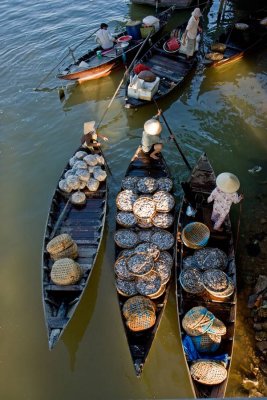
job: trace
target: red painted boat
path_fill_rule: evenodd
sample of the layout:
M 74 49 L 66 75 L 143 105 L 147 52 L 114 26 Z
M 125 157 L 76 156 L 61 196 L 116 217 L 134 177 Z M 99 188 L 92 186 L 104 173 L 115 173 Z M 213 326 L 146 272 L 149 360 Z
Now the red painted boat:
M 98 46 L 83 55 L 73 63 L 68 66 L 57 75 L 58 79 L 73 80 L 81 83 L 88 80 L 97 79 L 107 76 L 114 70 L 129 64 L 144 42 L 145 38 L 139 40 L 131 39 L 127 47 L 123 47 L 124 41 L 119 39 L 127 36 L 127 31 L 121 33 L 115 38 L 118 39 L 118 43 L 111 49 L 103 51 L 100 46 Z M 152 43 L 159 39 L 163 29 L 168 22 L 174 10 L 174 6 L 155 16 L 159 19 L 159 29 L 152 33 L 150 37 Z M 149 43 L 146 44 L 141 51 L 144 52 L 148 49 Z

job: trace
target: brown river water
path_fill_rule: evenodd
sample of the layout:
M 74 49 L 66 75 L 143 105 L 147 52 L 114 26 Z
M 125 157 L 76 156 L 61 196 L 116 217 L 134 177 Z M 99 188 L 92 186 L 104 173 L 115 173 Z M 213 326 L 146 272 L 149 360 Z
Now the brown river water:
M 139 143 L 144 122 L 156 113 L 155 106 L 147 106 L 137 111 L 125 109 L 123 105 L 124 91 L 120 91 L 101 124 L 100 131 L 109 137 L 109 142 L 104 144 L 104 152 L 113 174 L 109 182 L 109 206 L 103 243 L 89 286 L 64 336 L 53 351 L 48 350 L 41 295 L 41 254 L 44 229 L 51 198 L 58 179 L 67 161 L 78 145 L 84 122 L 101 119 L 123 75 L 121 70 L 106 78 L 79 86 L 67 85 L 64 102 L 59 101 L 57 89 L 62 84 L 54 78 L 56 69 L 49 73 L 66 54 L 68 46 L 73 47 L 96 29 L 102 21 L 108 22 L 112 31 L 130 17 L 136 19 L 153 13 L 153 9 L 118 0 L 109 3 L 103 0 L 74 2 L 58 0 L 30 1 L 3 0 L 0 5 L 1 58 L 0 115 L 1 122 L 0 151 L 1 222 L 0 337 L 0 398 L 4 400 L 91 399 L 158 399 L 191 398 L 192 394 L 179 342 L 174 290 L 171 292 L 165 313 L 141 378 L 136 378 L 128 349 L 117 302 L 112 270 L 114 257 L 113 242 L 115 207 L 115 197 L 131 157 Z M 238 260 L 239 293 L 237 330 L 233 362 L 227 393 L 228 397 L 248 396 L 242 388 L 242 378 L 248 374 L 254 360 L 252 332 L 248 328 L 246 305 L 249 285 L 257 275 L 257 260 L 247 256 L 245 246 L 247 235 L 258 227 L 266 197 L 267 143 L 266 139 L 267 89 L 267 50 L 261 49 L 257 53 L 230 66 L 218 69 L 206 69 L 200 64 L 182 89 L 160 104 L 167 120 L 192 166 L 202 152 L 206 151 L 217 173 L 230 170 L 240 178 L 242 191 L 245 196 L 241 217 Z M 174 145 L 168 142 L 163 150 L 176 184 L 177 205 L 181 198 L 180 181 L 187 177 L 188 172 Z M 205 40 L 209 44 L 217 30 L 216 21 L 219 0 L 212 2 L 206 21 Z M 234 3 L 227 2 L 224 25 L 236 14 Z M 188 19 L 189 12 L 175 13 L 170 27 Z M 235 231 L 238 225 L 239 206 L 234 206 L 233 217 Z M 253 174 L 247 171 L 258 164 L 263 170 Z M 40 92 L 34 90 L 48 73 L 50 77 L 42 84 Z M 80 52 L 93 45 L 91 39 Z

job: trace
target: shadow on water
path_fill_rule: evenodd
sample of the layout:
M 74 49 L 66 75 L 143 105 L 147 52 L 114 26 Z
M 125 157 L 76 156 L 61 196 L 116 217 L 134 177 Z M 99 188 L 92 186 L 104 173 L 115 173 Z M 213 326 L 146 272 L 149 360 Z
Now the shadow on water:
M 101 267 L 103 264 L 104 255 L 107 239 L 107 230 L 105 229 L 104 235 L 98 256 L 95 263 L 91 278 L 79 305 L 68 327 L 64 333 L 62 337 L 62 341 L 63 341 L 68 350 L 71 370 L 74 371 L 75 369 L 76 355 L 81 341 L 87 328 L 94 313 L 98 291 L 98 289 L 101 273 Z

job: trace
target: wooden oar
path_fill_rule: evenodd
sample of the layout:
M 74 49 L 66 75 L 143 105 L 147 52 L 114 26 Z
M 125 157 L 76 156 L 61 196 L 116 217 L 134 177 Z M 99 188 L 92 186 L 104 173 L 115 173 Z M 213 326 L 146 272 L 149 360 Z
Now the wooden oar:
M 71 54 L 80 46 L 86 41 L 94 35 L 99 29 L 98 27 L 93 33 L 92 33 L 85 39 L 80 43 L 73 49 L 68 48 L 70 49 L 69 50 L 68 54 L 64 57 L 63 58 L 55 67 L 53 67 L 51 71 L 44 77 L 36 88 L 35 90 L 37 91 L 41 85 L 51 74 L 67 57 Z
M 61 223 L 67 212 L 68 210 L 69 212 L 68 208 L 70 201 L 71 197 L 70 196 L 62 211 L 57 221 L 49 238 L 49 240 L 53 239 L 58 228 Z
M 161 115 L 168 130 L 179 152 L 183 159 L 183 160 L 190 171 L 192 170 L 192 168 L 189 163 L 184 154 L 176 139 L 176 138 L 173 133 L 162 111 L 159 107 L 156 101 L 153 96 L 153 100 L 158 110 L 159 114 L 160 115 Z

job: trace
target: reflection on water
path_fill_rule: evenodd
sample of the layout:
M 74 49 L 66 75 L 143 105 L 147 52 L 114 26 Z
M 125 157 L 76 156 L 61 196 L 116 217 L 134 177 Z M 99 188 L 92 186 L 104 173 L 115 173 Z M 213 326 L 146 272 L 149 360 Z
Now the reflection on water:
M 1 376 L 4 383 L 0 387 L 1 398 L 11 400 L 31 398 L 45 400 L 49 397 L 70 400 L 76 397 L 82 399 L 159 399 L 192 397 L 192 391 L 183 359 L 177 329 L 177 317 L 173 290 L 140 381 L 136 379 L 129 353 L 119 311 L 113 277 L 115 210 L 115 198 L 120 186 L 120 182 L 140 141 L 144 122 L 158 112 L 153 104 L 138 110 L 126 110 L 123 103 L 124 93 L 122 88 L 101 123 L 100 132 L 110 138 L 103 148 L 113 175 L 109 179 L 109 206 L 104 241 L 87 291 L 62 339 L 53 351 L 49 353 L 42 309 L 40 271 L 42 238 L 47 214 L 55 185 L 66 162 L 79 142 L 84 122 L 91 120 L 100 121 L 123 75 L 123 70 L 115 72 L 107 78 L 77 86 L 64 86 L 65 98 L 61 103 L 56 92 L 62 83 L 51 77 L 38 92 L 32 90 L 57 63 L 68 45 L 82 41 L 88 29 L 88 36 L 103 20 L 109 22 L 112 29 L 131 15 L 134 19 L 153 12 L 151 8 L 114 1 L 111 8 L 102 0 L 95 2 L 80 1 L 72 4 L 58 0 L 48 3 L 19 3 L 12 0 L 1 2 L 0 9 L 3 21 L 0 28 L 5 54 L 3 58 L 0 91 L 0 115 L 2 126 L 0 157 L 1 217 L 2 228 L 0 234 L 1 252 L 0 307 L 1 311 L 0 332 Z M 267 51 L 263 50 L 252 57 L 244 59 L 226 69 L 204 69 L 201 64 L 182 89 L 159 104 L 190 164 L 194 165 L 202 151 L 206 151 L 217 173 L 227 170 L 239 175 L 245 198 L 242 211 L 241 234 L 252 220 L 256 220 L 260 204 L 257 196 L 266 197 L 266 84 Z M 241 279 L 239 291 L 239 308 L 233 365 L 227 396 L 243 396 L 242 376 L 249 371 L 252 354 L 251 337 L 248 332 L 246 314 L 246 286 Z M 181 198 L 180 181 L 188 177 L 188 172 L 173 142 L 165 142 L 164 154 L 175 180 L 177 203 Z M 209 14 L 211 33 L 205 32 L 205 38 L 211 41 L 216 29 L 216 7 L 219 3 L 214 1 Z M 174 26 L 188 18 L 189 12 L 175 15 L 170 25 Z M 237 265 L 241 278 L 247 274 L 247 264 L 240 260 Z M 256 165 L 260 165 L 263 170 L 255 175 L 247 172 Z M 239 243 L 240 254 L 246 255 L 243 235 Z M 237 206 L 232 211 L 236 227 L 239 210 Z M 229 19 L 232 14 L 233 3 L 227 2 Z M 247 359 L 242 358 L 244 346 L 249 349 Z M 162 137 L 167 138 L 169 134 L 165 126 Z

